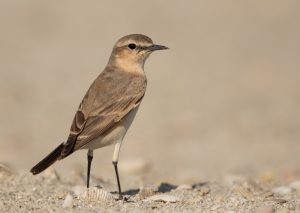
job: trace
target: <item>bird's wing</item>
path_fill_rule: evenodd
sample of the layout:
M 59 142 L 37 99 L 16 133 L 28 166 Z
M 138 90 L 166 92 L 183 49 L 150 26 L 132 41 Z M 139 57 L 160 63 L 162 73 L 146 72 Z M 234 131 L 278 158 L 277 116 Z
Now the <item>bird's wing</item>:
M 125 75 L 119 72 L 105 74 L 99 76 L 91 86 L 84 98 L 77 111 L 72 124 L 68 141 L 66 142 L 65 147 L 62 153 L 62 157 L 64 157 L 86 145 L 89 142 L 103 134 L 128 114 L 128 113 L 139 105 L 145 93 L 146 87 L 146 78 L 143 76 L 135 76 Z
M 101 114 L 89 117 L 88 118 L 82 131 L 79 135 L 74 148 L 74 151 L 84 146 L 89 142 L 98 137 L 104 133 L 117 123 L 128 114 L 128 113 L 139 105 L 144 94 L 140 94 L 140 96 L 131 97 L 123 98 L 125 99 L 120 99 L 115 105 L 110 108 L 107 108 L 107 110 Z

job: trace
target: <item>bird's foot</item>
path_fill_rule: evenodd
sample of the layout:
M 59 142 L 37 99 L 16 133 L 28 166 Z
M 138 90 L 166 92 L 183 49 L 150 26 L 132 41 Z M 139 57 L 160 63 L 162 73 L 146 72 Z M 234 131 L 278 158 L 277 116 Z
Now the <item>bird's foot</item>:
M 118 198 L 115 198 L 116 201 L 121 201 L 128 202 L 129 201 L 129 197 L 125 196 L 119 195 Z

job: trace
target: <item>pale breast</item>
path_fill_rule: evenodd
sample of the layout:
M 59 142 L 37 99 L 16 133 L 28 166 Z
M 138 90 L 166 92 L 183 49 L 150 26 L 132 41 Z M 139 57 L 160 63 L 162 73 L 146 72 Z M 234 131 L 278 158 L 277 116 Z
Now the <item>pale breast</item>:
M 113 144 L 117 142 L 118 141 L 123 140 L 123 138 L 131 125 L 139 107 L 138 105 L 137 107 L 132 110 L 121 120 L 117 123 L 108 131 L 106 133 L 91 141 L 87 144 L 80 149 L 96 149 Z

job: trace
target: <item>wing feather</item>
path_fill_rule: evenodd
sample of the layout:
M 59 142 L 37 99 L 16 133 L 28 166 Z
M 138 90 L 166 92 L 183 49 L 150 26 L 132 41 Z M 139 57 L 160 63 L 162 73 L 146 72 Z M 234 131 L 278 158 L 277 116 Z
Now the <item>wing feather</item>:
M 62 152 L 66 156 L 76 150 L 81 148 L 94 139 L 102 135 L 123 118 L 132 110 L 139 105 L 145 93 L 146 87 L 146 79 L 144 75 L 130 75 L 124 72 L 116 70 L 105 70 L 94 82 L 89 89 L 82 101 L 76 113 L 71 126 L 69 138 L 73 139 L 66 142 L 66 149 Z

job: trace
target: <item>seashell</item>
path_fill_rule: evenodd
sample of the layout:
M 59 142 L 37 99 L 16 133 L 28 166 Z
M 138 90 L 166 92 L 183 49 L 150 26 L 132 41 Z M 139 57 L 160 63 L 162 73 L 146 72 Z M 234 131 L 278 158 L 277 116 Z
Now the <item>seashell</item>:
M 102 189 L 96 187 L 92 187 L 88 189 L 83 193 L 81 194 L 80 198 L 87 201 L 111 201 L 115 200 L 114 196 L 110 193 Z
M 162 194 L 157 194 L 159 195 L 154 195 L 144 200 L 149 201 L 153 201 L 164 202 L 173 203 L 178 202 L 183 200 L 177 197 L 172 195 Z
M 62 206 L 64 207 L 62 208 L 71 208 L 73 205 L 73 197 L 69 194 L 67 194 L 64 201 Z

